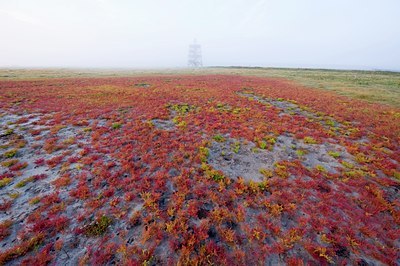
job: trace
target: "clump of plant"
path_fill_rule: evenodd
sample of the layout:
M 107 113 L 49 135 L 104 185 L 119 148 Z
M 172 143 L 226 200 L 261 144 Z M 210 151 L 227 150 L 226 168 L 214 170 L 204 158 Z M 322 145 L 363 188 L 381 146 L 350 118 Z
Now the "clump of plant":
M 221 135 L 219 133 L 217 136 L 216 134 L 213 138 L 215 141 L 220 142 L 225 142 L 226 139 Z
M 30 177 L 29 177 L 19 182 L 15 185 L 16 188 L 20 188 L 25 186 L 26 184 L 35 180 L 36 179 L 32 176 Z
M 122 126 L 122 124 L 120 123 L 113 123 L 112 125 L 112 129 L 116 130 L 117 129 L 121 128 Z
M 233 114 L 238 114 L 242 112 L 242 108 L 234 108 L 232 111 Z
M 201 146 L 200 148 L 199 146 L 200 158 L 201 162 L 206 162 L 209 156 L 210 152 L 208 148 L 203 146 Z
M 224 112 L 230 111 L 232 109 L 229 105 L 221 103 L 217 103 L 216 107 L 219 111 Z
M 340 157 L 341 153 L 339 152 L 332 151 L 328 151 L 328 154 L 334 158 L 336 159 Z
M 10 228 L 12 225 L 13 224 L 11 220 L 7 220 L 0 222 L 0 241 L 1 241 L 7 237 L 10 233 Z
M 303 155 L 307 154 L 307 151 L 302 149 L 298 149 L 300 150 L 296 150 L 296 155 L 300 157 L 305 156 Z
M 261 141 L 259 141 L 258 144 L 259 148 L 264 149 L 268 148 L 267 147 L 267 142 L 263 140 Z
M 12 159 L 4 161 L 0 164 L 4 167 L 10 167 L 18 163 L 20 161 L 17 159 Z
M 313 137 L 307 136 L 305 137 L 304 137 L 303 141 L 305 142 L 303 143 L 310 144 L 316 144 L 317 142 Z
M 11 260 L 22 256 L 40 246 L 44 239 L 44 234 L 41 233 L 29 239 L 16 246 L 5 251 L 0 254 L 0 265 L 4 265 L 7 262 Z
M 268 136 L 264 138 L 269 144 L 274 145 L 276 142 L 276 138 L 272 136 Z
M 51 129 L 50 127 L 50 132 L 53 134 L 59 133 L 58 132 L 62 129 L 67 127 L 64 125 L 57 125 L 53 126 Z
M 264 182 L 258 182 L 257 184 L 260 191 L 263 191 L 267 189 L 269 185 L 267 181 L 262 181 Z
M 195 107 L 191 105 L 184 103 L 186 104 L 175 104 L 167 106 L 169 107 L 173 110 L 180 114 L 180 115 L 184 115 L 190 111 L 194 110 L 195 108 Z
M 12 192 L 14 193 L 9 193 L 8 195 L 10 198 L 15 199 L 19 197 L 20 195 L 20 193 L 16 192 Z
M 234 153 L 238 153 L 240 149 L 240 142 L 236 142 L 232 144 L 232 149 Z
M 182 122 L 181 120 L 178 124 L 177 122 L 177 127 L 183 129 L 185 129 L 187 125 L 187 123 L 186 122 L 182 120 Z
M 266 178 L 271 178 L 273 176 L 273 172 L 271 170 L 262 168 L 258 170 L 260 171 L 259 172 Z
M 6 149 L 11 145 L 9 143 L 7 144 L 0 145 L 0 149 Z
M 57 156 L 53 157 L 46 161 L 46 163 L 50 168 L 54 168 L 56 166 L 60 164 L 63 158 L 63 156 Z
M 34 197 L 33 198 L 29 200 L 29 203 L 30 205 L 34 205 L 40 202 L 41 198 L 38 196 Z
M 219 181 L 223 180 L 225 178 L 223 174 L 218 171 L 214 170 L 212 170 L 209 174 L 210 176 L 213 180 L 218 182 Z
M 289 175 L 289 171 L 288 173 L 287 168 L 285 165 L 278 163 L 274 163 L 275 167 L 274 171 L 279 177 L 283 178 L 287 178 Z
M 95 220 L 94 222 L 88 225 L 84 228 L 84 234 L 87 236 L 91 237 L 95 237 L 103 235 L 106 231 L 108 227 L 112 224 L 112 219 L 104 215 Z
M 341 164 L 345 167 L 350 169 L 354 168 L 354 165 L 351 163 L 346 161 L 342 161 Z
M 12 129 L 7 129 L 3 135 L 4 136 L 8 136 L 13 134 L 14 132 L 14 130 Z
M 351 169 L 353 170 L 346 171 L 342 174 L 346 177 L 349 178 L 359 178 L 365 175 L 367 173 L 360 169 Z
M 139 211 L 135 211 L 131 217 L 129 219 L 129 224 L 132 226 L 137 226 L 141 224 L 141 215 Z
M 328 118 L 325 122 L 327 125 L 332 127 L 335 126 L 335 122 L 333 120 L 329 119 Z
M 316 168 L 319 172 L 327 172 L 327 171 L 324 166 L 320 165 L 316 165 L 315 169 Z
M 66 175 L 62 176 L 54 180 L 52 183 L 54 185 L 58 188 L 67 186 L 71 183 L 71 179 L 69 175 Z
M 276 217 L 280 215 L 284 209 L 282 205 L 280 204 L 267 204 L 267 208 L 268 207 L 270 211 L 272 216 Z
M 6 178 L 8 177 L 1 179 L 0 182 L 0 188 L 1 188 L 7 185 L 12 182 L 13 179 L 11 178 Z
M 399 180 L 400 180 L 400 172 L 394 171 L 393 175 L 394 177 L 395 178 Z
M 50 138 L 46 140 L 44 145 L 43 148 L 46 152 L 46 153 L 50 154 L 62 148 L 60 147 L 62 146 L 57 145 L 57 138 Z
M 16 142 L 15 145 L 17 148 L 24 148 L 26 146 L 27 142 L 26 140 L 20 140 Z
M 17 149 L 13 149 L 11 150 L 10 150 L 4 153 L 4 157 L 7 158 L 12 158 L 12 157 L 16 156 L 16 155 L 18 151 Z
M 202 170 L 205 171 L 205 175 L 209 178 L 212 179 L 217 182 L 221 181 L 225 179 L 225 177 L 222 172 L 214 169 L 210 166 L 205 163 L 203 163 L 202 166 Z
M 355 160 L 359 163 L 368 163 L 372 162 L 372 159 L 368 156 L 362 153 L 357 153 L 355 156 Z
M 268 182 L 266 181 L 260 182 L 256 182 L 251 180 L 248 185 L 248 190 L 253 193 L 256 193 L 264 191 L 268 188 Z

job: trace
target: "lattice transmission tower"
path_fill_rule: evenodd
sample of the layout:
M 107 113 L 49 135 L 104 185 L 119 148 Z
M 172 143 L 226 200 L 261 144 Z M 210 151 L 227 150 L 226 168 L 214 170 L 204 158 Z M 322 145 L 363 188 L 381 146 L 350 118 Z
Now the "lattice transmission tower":
M 189 46 L 188 63 L 189 68 L 190 67 L 194 67 L 195 68 L 202 67 L 202 59 L 201 46 L 199 43 L 198 45 L 195 39 L 192 45 L 191 43 Z

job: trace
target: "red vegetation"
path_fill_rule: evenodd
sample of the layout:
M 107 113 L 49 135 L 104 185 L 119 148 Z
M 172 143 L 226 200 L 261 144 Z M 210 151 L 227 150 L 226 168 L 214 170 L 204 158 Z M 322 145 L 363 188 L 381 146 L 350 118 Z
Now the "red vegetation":
M 28 216 L 18 228 L 16 240 L 0 251 L 0 265 L 11 261 L 16 264 L 37 265 L 61 263 L 67 248 L 76 253 L 87 248 L 79 259 L 81 264 L 123 264 L 132 265 L 185 264 L 248 265 L 263 264 L 316 265 L 369 263 L 395 265 L 399 262 L 400 206 L 400 110 L 335 95 L 330 92 L 302 87 L 282 80 L 248 77 L 212 76 L 175 76 L 136 78 L 62 79 L 29 81 L 0 81 L 0 109 L 5 113 L 18 114 L 28 112 L 41 114 L 35 124 L 42 128 L 26 131 L 33 143 L 27 143 L 39 157 L 34 163 L 18 162 L 8 168 L 1 168 L 0 180 L 8 180 L 0 190 L 15 185 L 14 179 L 33 169 L 45 169 L 50 172 L 31 176 L 36 184 L 45 184 L 48 191 L 40 191 L 27 204 Z M 208 161 L 210 145 L 216 137 L 234 139 L 243 143 L 254 143 L 254 151 L 272 152 L 276 141 L 281 135 L 317 147 L 328 143 L 344 148 L 342 153 L 330 153 L 335 159 L 334 167 L 327 169 L 321 165 L 306 167 L 301 149 L 290 158 L 278 161 L 262 172 L 264 180 L 250 182 L 213 168 Z M 0 223 L 0 245 L 6 242 L 14 225 L 6 221 Z M 13 215 L 14 198 L 0 199 L 0 211 Z M 21 118 L 16 123 L 28 123 L 29 119 Z M 71 234 L 81 239 L 71 241 Z M 284 109 L 289 103 L 297 107 Z M 152 86 L 136 86 L 145 83 Z

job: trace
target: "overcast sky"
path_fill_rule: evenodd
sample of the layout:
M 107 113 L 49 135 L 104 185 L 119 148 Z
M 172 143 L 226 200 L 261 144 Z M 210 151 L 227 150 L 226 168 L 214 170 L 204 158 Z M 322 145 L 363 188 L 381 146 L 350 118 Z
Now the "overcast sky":
M 0 0 L 0 67 L 111 67 L 128 68 L 183 67 L 187 66 L 188 46 L 195 37 L 202 46 L 203 62 L 205 66 L 239 66 L 314 67 L 400 70 L 400 0 L 230 0 L 58 0 Z

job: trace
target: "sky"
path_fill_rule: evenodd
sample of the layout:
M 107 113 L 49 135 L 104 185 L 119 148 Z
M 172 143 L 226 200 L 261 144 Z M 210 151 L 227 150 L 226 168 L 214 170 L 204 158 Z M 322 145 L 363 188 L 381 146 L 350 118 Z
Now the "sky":
M 188 46 L 195 38 L 202 47 L 202 57 L 204 66 L 244 66 L 289 67 L 400 70 L 400 0 L 213 0 L 20 0 L 0 0 L 0 67 L 41 67 L 156 68 L 186 67 L 188 59 Z

